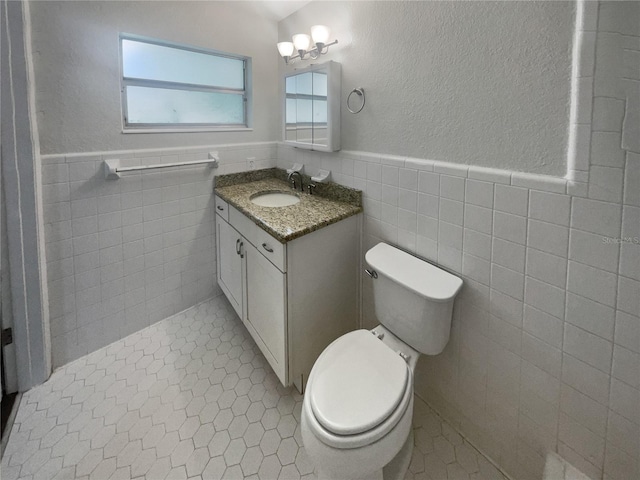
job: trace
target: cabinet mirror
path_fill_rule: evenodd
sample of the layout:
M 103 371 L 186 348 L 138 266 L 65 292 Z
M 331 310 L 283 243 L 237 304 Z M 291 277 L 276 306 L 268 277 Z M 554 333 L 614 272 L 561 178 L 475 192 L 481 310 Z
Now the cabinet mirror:
M 283 139 L 285 143 L 301 148 L 323 151 L 336 151 L 340 149 L 340 105 L 341 71 L 340 64 L 332 61 L 318 65 L 314 65 L 285 74 Z

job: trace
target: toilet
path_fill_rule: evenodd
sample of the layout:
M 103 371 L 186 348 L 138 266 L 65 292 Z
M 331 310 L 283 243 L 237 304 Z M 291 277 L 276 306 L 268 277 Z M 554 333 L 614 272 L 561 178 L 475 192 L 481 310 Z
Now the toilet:
M 381 324 L 372 330 L 356 330 L 339 337 L 324 350 L 315 362 L 307 382 L 301 417 L 301 433 L 306 452 L 314 464 L 319 479 L 403 479 L 410 461 L 413 448 L 412 420 L 413 410 L 413 376 L 419 354 L 436 355 L 442 352 L 449 339 L 454 299 L 463 284 L 461 279 L 441 269 L 387 244 L 379 243 L 365 254 L 369 269 L 365 271 L 372 277 L 375 314 Z

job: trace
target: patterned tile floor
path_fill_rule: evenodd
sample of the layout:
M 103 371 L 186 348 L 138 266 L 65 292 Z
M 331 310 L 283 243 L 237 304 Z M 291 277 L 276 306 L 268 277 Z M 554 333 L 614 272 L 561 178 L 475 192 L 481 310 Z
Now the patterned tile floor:
M 156 324 L 67 365 L 56 371 L 46 383 L 24 394 L 1 465 L 1 479 L 150 479 L 281 479 L 316 478 L 303 446 L 299 426 L 302 398 L 295 389 L 282 387 L 252 339 L 224 297 L 219 296 Z M 505 480 L 499 472 L 420 400 L 415 399 L 415 447 L 407 479 Z

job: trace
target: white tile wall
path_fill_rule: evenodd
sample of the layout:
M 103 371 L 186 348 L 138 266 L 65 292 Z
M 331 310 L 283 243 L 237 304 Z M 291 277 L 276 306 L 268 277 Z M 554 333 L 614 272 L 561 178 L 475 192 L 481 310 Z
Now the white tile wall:
M 479 180 L 437 173 L 430 162 L 411 158 L 383 169 L 390 173 L 379 186 L 372 180 L 363 182 L 349 173 L 349 165 L 358 165 L 362 172 L 376 171 L 375 165 L 388 161 L 385 157 L 346 152 L 328 155 L 297 151 L 279 144 L 278 161 L 282 168 L 301 161 L 312 174 L 319 168 L 331 168 L 338 182 L 364 189 L 365 203 L 365 247 L 381 240 L 391 242 L 456 272 L 466 280 L 457 305 L 450 344 L 442 355 L 422 360 L 417 390 L 453 421 L 457 427 L 517 478 L 539 478 L 546 452 L 556 451 L 593 478 L 629 478 L 637 472 L 638 451 L 624 442 L 638 431 L 640 332 L 639 281 L 621 274 L 620 237 L 625 230 L 636 234 L 637 210 L 618 203 L 557 193 L 558 181 L 554 179 L 547 191 L 537 177 L 534 189 L 504 184 L 512 175 L 473 169 Z M 373 323 L 370 286 L 364 280 L 366 326 Z M 398 186 L 394 175 L 399 164 Z M 418 216 L 413 215 L 415 197 Z
M 630 109 L 628 96 L 634 92 L 615 85 L 621 75 L 622 61 L 612 67 L 606 55 L 621 55 L 622 50 L 640 52 L 640 32 L 613 35 L 591 31 L 585 40 L 591 43 L 591 56 L 599 45 L 597 61 L 585 64 L 584 76 L 592 78 L 594 97 L 582 96 L 590 115 L 583 115 L 587 147 L 577 150 L 582 172 L 572 172 L 572 181 L 483 168 L 452 165 L 420 159 L 351 152 L 321 154 L 278 147 L 278 166 L 289 167 L 294 161 L 305 163 L 307 173 L 330 168 L 336 182 L 363 189 L 365 202 L 364 250 L 381 240 L 395 244 L 464 277 L 465 285 L 455 305 L 451 339 L 442 355 L 421 360 L 416 381 L 418 393 L 454 424 L 464 435 L 517 479 L 541 479 L 547 452 L 555 452 L 593 479 L 622 480 L 640 477 L 640 255 L 639 228 L 640 154 L 625 150 L 622 132 L 640 129 Z M 602 4 L 600 10 L 608 29 L 627 18 L 618 11 L 640 8 L 636 1 L 635 6 Z M 363 278 L 365 326 L 374 325 L 370 279 Z M 585 24 L 595 31 L 597 9 L 587 1 Z M 382 184 L 367 174 L 376 170 L 382 164 Z
M 257 169 L 274 165 L 275 144 L 224 145 L 179 149 L 123 151 L 44 156 L 42 162 L 43 198 L 53 358 L 54 367 L 59 366 L 169 316 L 213 295 L 217 290 L 215 279 L 215 243 L 212 194 L 214 175 L 248 169 L 247 157 L 255 157 Z M 216 171 L 206 166 L 127 173 L 118 180 L 104 180 L 102 161 L 109 158 L 120 158 L 123 166 L 204 159 L 211 150 L 219 151 L 220 166 Z

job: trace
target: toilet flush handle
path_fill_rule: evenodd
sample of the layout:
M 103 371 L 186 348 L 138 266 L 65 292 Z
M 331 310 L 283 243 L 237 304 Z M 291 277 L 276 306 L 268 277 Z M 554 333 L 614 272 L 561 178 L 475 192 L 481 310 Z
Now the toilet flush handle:
M 376 271 L 374 270 L 365 269 L 365 273 L 370 277 L 374 279 L 377 279 L 378 277 L 378 275 Z

